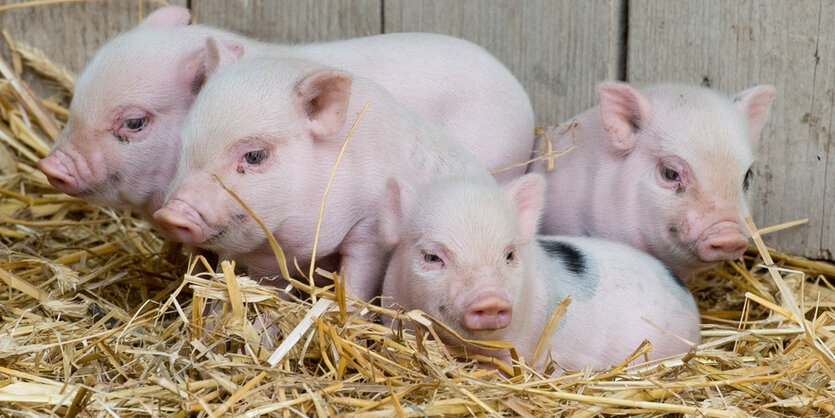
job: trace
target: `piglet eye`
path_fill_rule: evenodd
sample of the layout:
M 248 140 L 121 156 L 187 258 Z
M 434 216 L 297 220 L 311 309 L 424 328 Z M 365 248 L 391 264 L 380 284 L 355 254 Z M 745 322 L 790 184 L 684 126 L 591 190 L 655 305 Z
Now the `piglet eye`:
M 442 263 L 442 261 L 440 257 L 434 254 L 428 253 L 424 253 L 424 260 L 428 263 Z
M 127 119 L 123 121 L 122 126 L 124 128 L 130 130 L 138 131 L 142 129 L 147 123 L 148 118 L 138 118 L 134 119 Z
M 668 167 L 662 165 L 661 170 L 661 174 L 663 178 L 671 182 L 676 182 L 680 181 L 680 176 L 678 172 Z
M 509 251 L 506 256 L 506 262 L 509 263 L 510 263 L 515 260 L 515 251 Z
M 753 174 L 751 169 L 749 169 L 746 173 L 744 178 L 743 185 L 743 191 L 746 192 L 748 190 L 752 176 Z
M 445 264 L 443 259 L 439 256 L 435 254 L 429 253 L 424 252 L 423 257 L 425 263 L 427 263 L 429 268 L 439 268 L 444 267 Z
M 267 152 L 264 150 L 256 150 L 254 151 L 250 151 L 245 154 L 243 159 L 247 163 L 251 165 L 259 165 L 265 160 L 267 156 Z

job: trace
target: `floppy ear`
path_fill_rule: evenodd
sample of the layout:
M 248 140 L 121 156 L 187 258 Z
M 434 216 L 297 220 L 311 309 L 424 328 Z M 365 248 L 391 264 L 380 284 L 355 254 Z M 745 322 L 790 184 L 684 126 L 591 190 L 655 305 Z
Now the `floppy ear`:
M 170 6 L 158 9 L 149 14 L 139 25 L 139 27 L 166 26 L 184 26 L 188 24 L 190 20 L 190 13 L 188 9 L 176 6 Z
M 387 182 L 384 201 L 384 205 L 380 214 L 379 222 L 380 232 L 384 242 L 388 245 L 393 246 L 397 245 L 401 241 L 400 232 L 402 223 L 403 197 L 401 187 L 398 181 L 394 178 L 390 178 Z
M 529 243 L 534 237 L 537 230 L 544 197 L 545 185 L 545 181 L 543 175 L 532 173 L 519 178 L 506 186 L 506 192 L 516 208 L 516 214 L 517 236 L 521 245 Z
M 767 118 L 769 110 L 775 94 L 775 87 L 768 85 L 761 85 L 750 88 L 735 95 L 732 99 L 737 110 L 746 117 L 749 134 L 749 141 L 752 146 L 757 142 L 760 132 Z
M 295 88 L 296 96 L 296 102 L 301 114 L 306 115 L 310 132 L 315 137 L 326 137 L 337 134 L 345 125 L 351 91 L 352 77 L 349 73 L 337 70 L 328 69 L 313 72 L 300 81 Z
M 597 90 L 600 103 L 600 112 L 606 136 L 610 143 L 618 149 L 625 151 L 631 150 L 635 146 L 637 130 L 652 116 L 652 105 L 647 97 L 626 83 L 614 82 L 605 82 L 598 85 Z
M 238 42 L 230 40 L 219 42 L 213 38 L 207 38 L 205 47 L 196 52 L 186 59 L 181 68 L 183 81 L 189 83 L 192 95 L 197 95 L 210 77 L 219 70 L 239 60 L 243 53 L 243 45 Z

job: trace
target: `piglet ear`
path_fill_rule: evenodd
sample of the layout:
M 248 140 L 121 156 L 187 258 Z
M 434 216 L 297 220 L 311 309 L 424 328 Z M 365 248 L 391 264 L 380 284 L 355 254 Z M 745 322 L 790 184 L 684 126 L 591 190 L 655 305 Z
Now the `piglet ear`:
M 735 107 L 746 117 L 748 126 L 749 136 L 749 140 L 752 146 L 757 142 L 760 132 L 768 115 L 769 109 L 775 93 L 775 87 L 768 85 L 760 85 L 746 90 L 739 93 L 732 98 Z
M 296 102 L 302 114 L 307 116 L 310 131 L 314 137 L 326 137 L 337 134 L 345 125 L 351 91 L 352 77 L 349 73 L 337 70 L 320 70 L 310 74 L 298 83 L 295 89 L 296 95 Z
M 153 12 L 140 23 L 139 27 L 166 26 L 184 26 L 188 24 L 191 18 L 190 13 L 186 8 L 175 6 L 170 6 L 158 9 Z
M 239 42 L 230 40 L 219 42 L 210 36 L 206 41 L 206 46 L 187 58 L 182 68 L 183 73 L 182 78 L 184 82 L 189 83 L 189 87 L 192 95 L 197 95 L 210 77 L 219 70 L 239 60 L 243 53 L 243 46 Z
M 543 202 L 545 187 L 545 181 L 543 175 L 532 173 L 517 179 L 511 183 L 506 188 L 506 192 L 516 208 L 516 219 L 518 239 L 520 245 L 524 245 L 530 242 L 536 234 Z
M 206 42 L 206 53 L 204 63 L 204 70 L 206 79 L 220 69 L 238 61 L 243 54 L 243 45 L 236 41 L 228 40 L 220 43 L 210 36 Z
M 615 148 L 625 151 L 631 150 L 635 146 L 636 138 L 636 132 L 648 121 L 652 114 L 652 105 L 648 98 L 628 84 L 617 82 L 605 82 L 598 85 L 597 90 L 599 96 L 601 117 L 606 136 Z
M 403 212 L 403 196 L 400 184 L 396 179 L 390 178 L 387 183 L 384 200 L 384 205 L 381 212 L 379 220 L 380 232 L 384 242 L 390 246 L 396 246 L 401 240 L 400 234 Z

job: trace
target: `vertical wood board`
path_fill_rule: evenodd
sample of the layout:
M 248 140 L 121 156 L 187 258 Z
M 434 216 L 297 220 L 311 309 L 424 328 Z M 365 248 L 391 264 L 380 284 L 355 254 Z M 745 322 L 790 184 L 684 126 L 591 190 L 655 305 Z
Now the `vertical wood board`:
M 330 0 L 301 1 L 291 0 L 254 0 L 238 1 L 216 0 L 201 0 L 192 2 L 192 11 L 195 22 L 222 27 L 264 41 L 287 43 L 302 43 L 333 40 L 372 35 L 382 33 L 381 0 L 360 0 L 352 1 Z
M 417 31 L 442 33 L 467 39 L 485 48 L 507 66 L 522 83 L 531 98 L 536 114 L 537 124 L 548 125 L 561 122 L 595 104 L 597 99 L 594 87 L 601 80 L 618 78 L 618 57 L 622 46 L 621 23 L 624 3 L 620 0 L 569 1 L 529 0 L 525 2 L 506 0 L 460 1 L 424 0 L 386 0 L 384 4 L 385 33 Z
M 119 1 L 106 1 L 62 3 L 37 6 L 28 6 L 0 11 L 0 27 L 8 32 L 14 40 L 42 50 L 53 61 L 78 74 L 101 46 L 112 37 L 121 32 L 135 27 L 140 22 L 140 4 L 142 9 L 142 16 L 146 16 L 161 5 L 154 1 L 118 0 Z M 31 3 L 27 0 L 5 0 L 0 3 L 0 9 L 16 4 Z M 10 53 L 4 40 L 0 42 L 0 53 L 6 60 L 10 60 Z M 168 0 L 169 4 L 185 6 L 186 0 Z
M 773 84 L 776 88 L 776 98 L 756 149 L 758 162 L 754 166 L 755 177 L 751 189 L 752 212 L 756 223 L 762 227 L 806 217 L 810 218 L 809 225 L 769 235 L 766 242 L 779 249 L 816 258 L 831 258 L 835 243 L 835 158 L 829 150 L 833 142 L 831 131 L 835 77 L 835 32 L 832 27 L 835 20 L 835 3 L 824 0 L 782 1 L 727 1 L 671 2 L 660 0 L 636 0 L 629 3 L 627 66 L 627 81 L 641 85 L 669 81 L 707 85 L 729 95 L 758 84 Z

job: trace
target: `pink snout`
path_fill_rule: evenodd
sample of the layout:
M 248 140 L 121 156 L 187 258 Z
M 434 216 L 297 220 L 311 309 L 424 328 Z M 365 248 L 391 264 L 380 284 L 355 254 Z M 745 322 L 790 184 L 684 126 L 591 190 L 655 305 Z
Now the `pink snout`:
M 505 328 L 509 325 L 512 315 L 512 308 L 508 299 L 496 292 L 486 292 L 477 297 L 466 307 L 464 315 L 464 326 L 471 331 L 482 330 L 493 330 Z
M 706 230 L 699 239 L 697 246 L 697 254 L 702 261 L 711 262 L 735 259 L 741 256 L 746 250 L 748 243 L 747 237 L 743 232 L 739 225 L 735 222 L 725 221 L 716 224 Z
M 185 202 L 175 199 L 171 199 L 160 209 L 153 214 L 154 219 L 158 222 L 164 233 L 170 238 L 177 241 L 193 245 L 200 244 L 209 237 L 204 232 L 205 225 L 200 215 L 193 207 Z
M 72 196 L 76 196 L 80 194 L 82 190 L 80 183 L 77 177 L 66 165 L 63 161 L 54 154 L 51 154 L 46 157 L 38 161 L 37 165 L 39 170 L 45 174 L 51 185 L 62 192 Z

